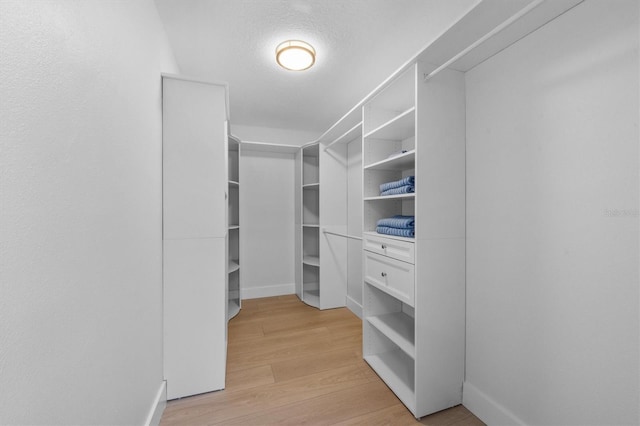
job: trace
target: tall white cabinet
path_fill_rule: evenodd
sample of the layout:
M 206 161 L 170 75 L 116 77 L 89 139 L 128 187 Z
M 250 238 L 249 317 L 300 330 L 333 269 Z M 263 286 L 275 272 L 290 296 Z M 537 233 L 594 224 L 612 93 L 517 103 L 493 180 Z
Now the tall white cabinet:
M 420 62 L 409 68 L 363 106 L 363 194 L 364 318 L 363 322 L 364 358 L 417 418 L 461 403 L 464 374 L 464 302 L 465 282 L 464 269 L 465 227 L 464 182 L 465 114 L 463 73 L 446 70 L 427 83 L 422 81 L 422 68 Z M 415 238 L 382 235 L 376 232 L 376 221 L 396 215 L 415 216 Z M 415 175 L 415 193 L 381 196 L 379 185 Z
M 172 399 L 222 389 L 225 385 L 227 308 L 228 304 L 228 255 L 227 242 L 228 222 L 227 89 L 225 85 L 186 80 L 176 76 L 163 75 L 163 261 L 164 335 L 164 373 L 167 384 L 167 398 Z

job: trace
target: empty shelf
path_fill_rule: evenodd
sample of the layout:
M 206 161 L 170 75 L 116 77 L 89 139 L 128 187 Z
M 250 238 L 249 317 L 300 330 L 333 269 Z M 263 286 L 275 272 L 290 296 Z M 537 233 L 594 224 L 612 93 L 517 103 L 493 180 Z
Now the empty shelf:
M 240 269 L 240 266 L 238 262 L 234 260 L 229 260 L 228 268 L 228 272 L 231 273 L 236 271 Z
M 227 320 L 229 320 L 236 316 L 239 312 L 240 310 L 240 305 L 239 305 L 237 300 L 233 299 L 232 299 L 228 301 L 228 307 Z
M 367 317 L 368 322 L 412 358 L 415 358 L 414 329 L 414 319 L 402 312 L 398 312 L 376 316 Z
M 311 183 L 309 184 L 305 184 L 301 187 L 304 189 L 319 189 L 320 185 L 319 183 Z
M 303 263 L 308 265 L 320 267 L 319 260 L 319 256 L 305 255 L 303 257 Z
M 364 169 L 367 170 L 406 170 L 415 168 L 415 149 L 408 151 L 405 153 L 389 158 L 384 159 L 365 166 Z

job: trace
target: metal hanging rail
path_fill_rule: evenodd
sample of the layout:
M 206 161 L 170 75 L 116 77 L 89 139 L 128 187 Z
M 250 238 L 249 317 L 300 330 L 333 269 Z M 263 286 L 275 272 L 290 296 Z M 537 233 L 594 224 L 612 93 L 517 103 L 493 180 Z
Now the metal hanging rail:
M 334 232 L 332 231 L 328 231 L 325 229 L 323 229 L 323 233 L 325 234 L 329 234 L 357 240 L 362 240 L 362 237 L 354 236 L 346 234 Z

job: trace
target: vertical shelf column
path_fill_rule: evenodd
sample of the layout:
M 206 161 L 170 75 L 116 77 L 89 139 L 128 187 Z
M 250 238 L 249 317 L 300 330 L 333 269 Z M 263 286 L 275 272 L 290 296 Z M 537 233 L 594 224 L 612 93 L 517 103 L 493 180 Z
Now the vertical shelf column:
M 228 220 L 229 224 L 228 241 L 228 306 L 227 315 L 228 321 L 239 313 L 241 305 L 240 238 L 239 207 L 240 192 L 239 171 L 241 142 L 233 136 L 229 136 L 228 141 Z
M 186 80 L 178 76 L 163 75 L 163 177 L 163 335 L 163 366 L 167 387 L 167 399 L 173 399 L 225 388 L 227 311 L 227 203 L 225 195 L 228 191 L 226 85 Z
M 320 210 L 319 201 L 320 193 L 319 170 L 319 144 L 313 144 L 302 149 L 302 278 L 302 301 L 314 307 L 320 307 L 320 260 L 319 256 L 320 220 Z

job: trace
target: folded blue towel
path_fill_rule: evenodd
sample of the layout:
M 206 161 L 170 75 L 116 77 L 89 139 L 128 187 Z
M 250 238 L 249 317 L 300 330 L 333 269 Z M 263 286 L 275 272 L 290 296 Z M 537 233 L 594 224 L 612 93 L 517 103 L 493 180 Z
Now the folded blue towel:
M 415 184 L 415 176 L 409 176 L 404 178 L 397 181 L 392 182 L 384 183 L 380 185 L 380 191 L 381 193 L 390 189 L 396 188 L 408 185 L 414 186 Z
M 394 188 L 384 191 L 379 195 L 383 196 L 396 195 L 411 193 L 415 193 L 415 186 L 411 185 L 405 185 L 398 187 Z
M 384 218 L 377 221 L 377 226 L 380 227 L 402 228 L 405 229 L 415 229 L 415 216 L 410 216 L 396 215 L 390 218 Z
M 394 228 L 382 226 L 378 226 L 376 230 L 378 234 L 383 234 L 396 236 L 414 238 L 415 236 L 415 229 L 408 229 Z

